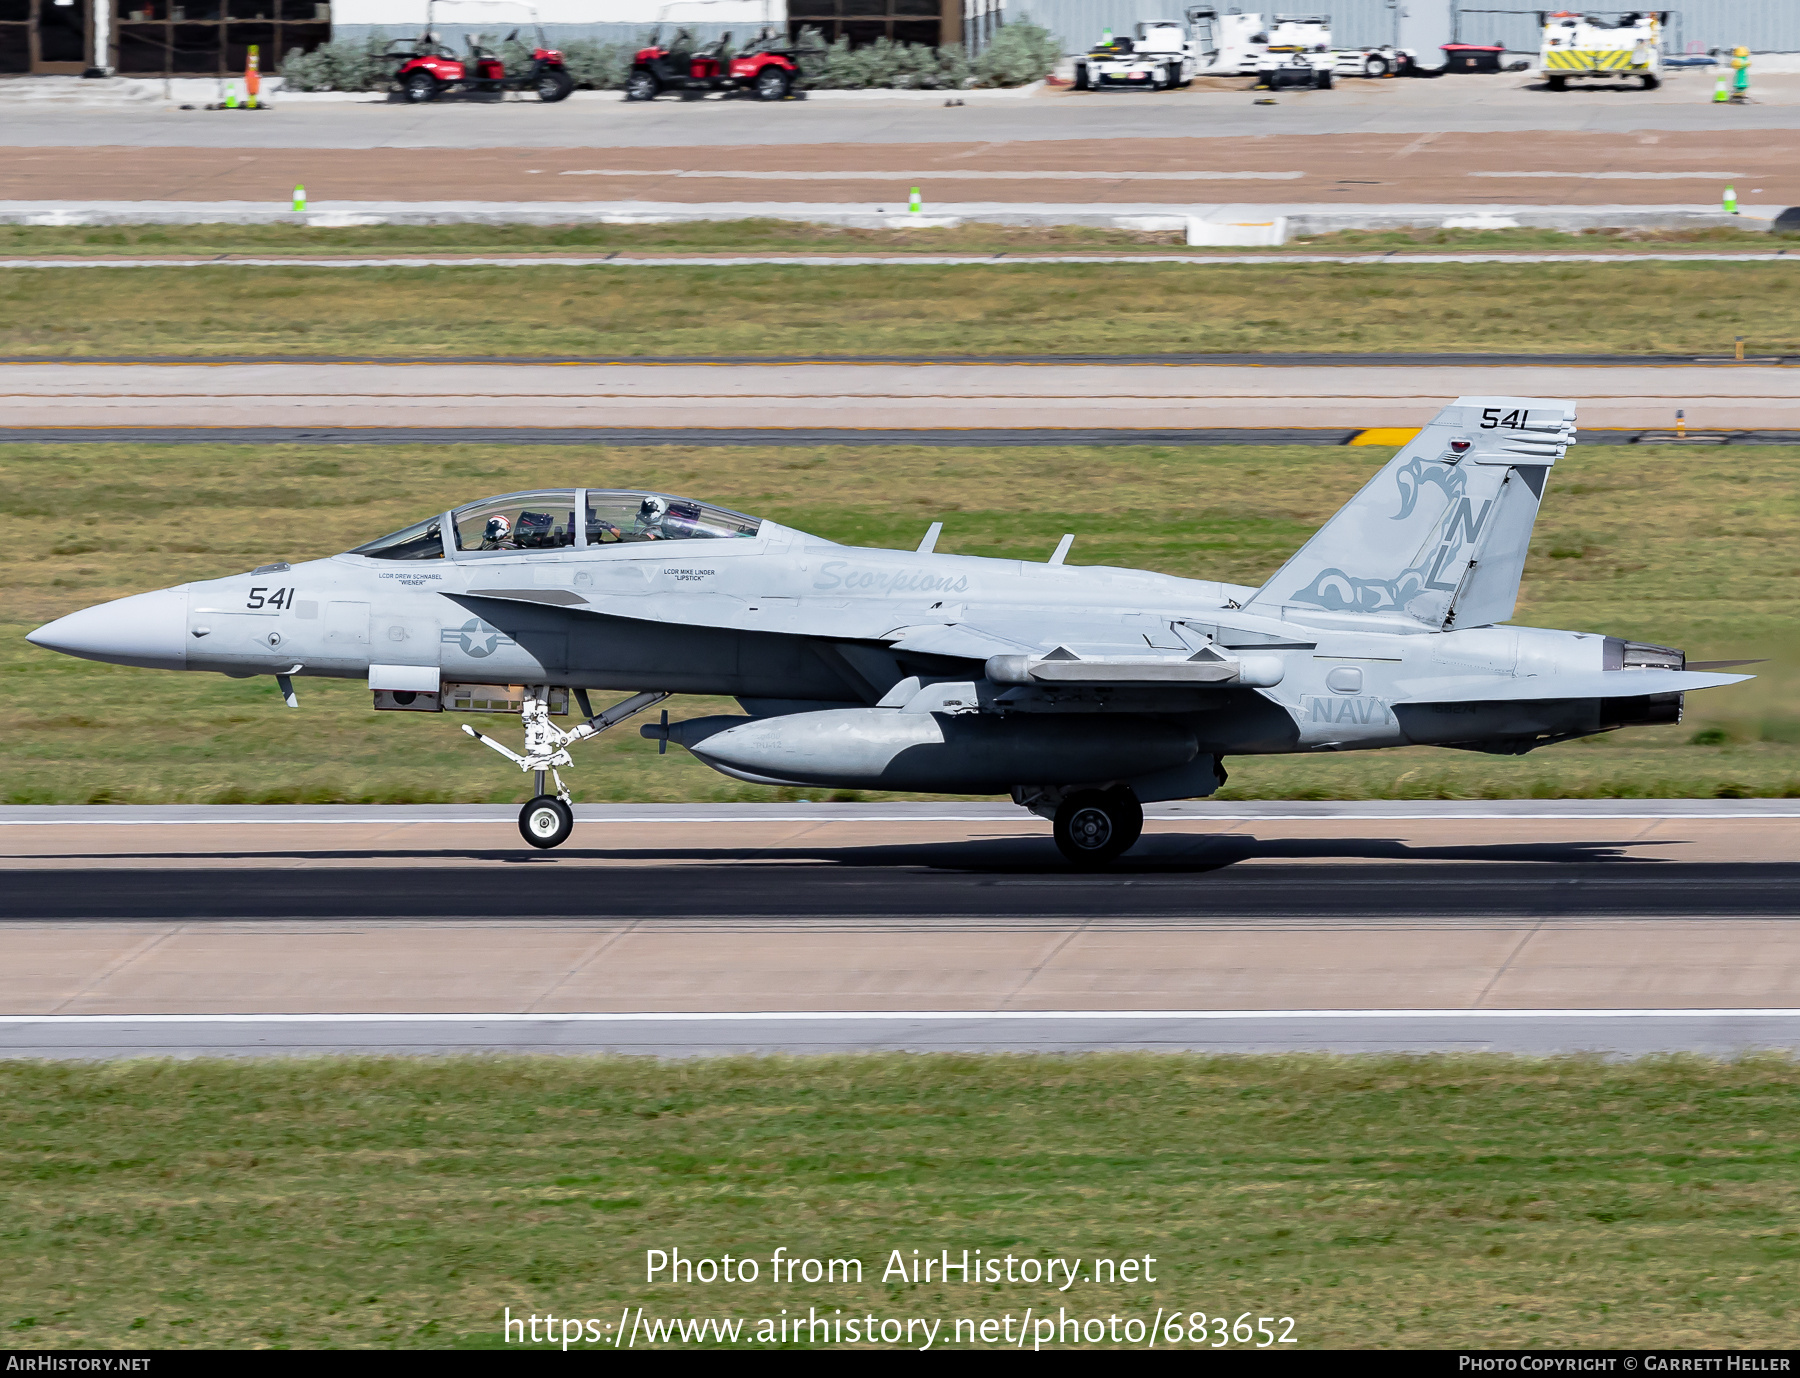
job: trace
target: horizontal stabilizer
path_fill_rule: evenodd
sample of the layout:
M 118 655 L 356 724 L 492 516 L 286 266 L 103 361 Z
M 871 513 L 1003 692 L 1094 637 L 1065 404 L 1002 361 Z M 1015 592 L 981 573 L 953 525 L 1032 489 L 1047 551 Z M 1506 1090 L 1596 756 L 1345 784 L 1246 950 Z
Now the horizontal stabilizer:
M 1027 643 L 967 625 L 939 623 L 900 629 L 888 634 L 893 649 L 910 653 L 984 660 L 995 655 L 1034 650 Z
M 1752 676 L 1647 668 L 1514 678 L 1484 677 L 1459 677 L 1413 684 L 1412 691 L 1395 702 L 1403 704 L 1610 699 L 1688 692 L 1743 682 Z
M 1740 666 L 1767 663 L 1767 658 L 1742 659 L 1707 661 L 1686 661 L 1682 668 L 1697 671 L 1714 671 L 1735 668 Z

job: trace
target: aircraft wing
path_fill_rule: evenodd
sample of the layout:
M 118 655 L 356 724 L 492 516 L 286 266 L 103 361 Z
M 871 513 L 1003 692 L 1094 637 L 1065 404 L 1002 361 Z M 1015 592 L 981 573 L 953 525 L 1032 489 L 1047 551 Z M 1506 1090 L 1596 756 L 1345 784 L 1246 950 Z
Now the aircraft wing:
M 1753 676 L 1645 668 L 1551 676 L 1491 677 L 1463 677 L 1412 681 L 1405 696 L 1393 701 L 1398 704 L 1503 702 L 1619 698 L 1686 692 L 1738 683 Z

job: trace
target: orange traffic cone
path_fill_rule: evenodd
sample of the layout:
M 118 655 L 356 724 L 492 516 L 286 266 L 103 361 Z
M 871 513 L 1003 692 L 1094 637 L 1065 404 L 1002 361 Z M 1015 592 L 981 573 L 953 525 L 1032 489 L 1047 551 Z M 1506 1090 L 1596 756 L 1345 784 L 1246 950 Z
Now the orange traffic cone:
M 259 46 L 249 45 L 245 74 L 245 83 L 247 94 L 247 105 L 251 108 L 257 108 L 260 84 L 259 65 Z

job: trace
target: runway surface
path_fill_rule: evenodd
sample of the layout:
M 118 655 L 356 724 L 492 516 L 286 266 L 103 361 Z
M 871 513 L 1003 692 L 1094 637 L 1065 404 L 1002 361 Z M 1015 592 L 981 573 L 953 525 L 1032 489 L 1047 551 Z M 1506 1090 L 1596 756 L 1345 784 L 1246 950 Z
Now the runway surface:
M 385 427 L 561 429 L 590 427 L 659 429 L 678 415 L 684 430 L 841 429 L 995 430 L 1417 427 L 1457 395 L 1573 397 L 1586 427 L 1668 427 L 1682 409 L 1691 428 L 1800 429 L 1800 371 L 1776 365 L 1530 366 L 1183 366 L 922 364 L 693 366 L 672 364 L 290 364 L 148 365 L 13 363 L 0 366 L 0 428 L 122 427 Z
M 585 806 L 572 842 L 549 854 L 523 847 L 506 806 L 6 809 L 0 818 L 0 1046 L 20 1055 L 490 1048 L 663 1052 L 871 1047 L 1475 1048 L 1628 1052 L 1800 1045 L 1800 808 L 1787 801 L 1179 805 L 1152 808 L 1144 840 L 1114 871 L 1079 876 L 1064 868 L 1041 820 L 995 804 Z

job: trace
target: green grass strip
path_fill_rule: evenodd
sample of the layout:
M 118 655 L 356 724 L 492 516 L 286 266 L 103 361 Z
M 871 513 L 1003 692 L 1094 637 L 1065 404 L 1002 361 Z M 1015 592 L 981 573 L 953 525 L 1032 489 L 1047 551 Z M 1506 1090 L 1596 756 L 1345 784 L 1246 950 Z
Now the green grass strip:
M 914 354 L 1362 351 L 1483 351 L 1728 354 L 1740 334 L 1753 354 L 1800 352 L 1800 264 L 1786 262 L 1609 264 L 1309 265 L 1274 263 L 1253 266 L 1083 265 L 582 268 L 147 268 L 121 273 L 57 268 L 0 270 L 0 355 L 75 358 L 124 354 L 438 356 Z
M 1292 1316 L 1301 1346 L 1750 1347 L 1792 1344 L 1800 1234 L 1800 1068 L 1791 1059 L 1598 1061 L 1581 1059 L 882 1055 L 807 1059 L 386 1059 L 0 1064 L 0 1325 L 14 1346 L 499 1346 L 504 1311 L 613 1319 L 639 1305 L 653 1318 L 828 1313 L 988 1318 L 1063 1307 L 1076 1316 Z M 889 1257 L 968 1249 L 992 1256 L 1081 1258 L 1087 1278 L 1071 1287 L 882 1282 Z M 647 1249 L 694 1256 L 759 1259 L 757 1284 L 646 1283 Z M 862 1284 L 772 1281 L 768 1261 L 778 1246 L 791 1256 L 860 1259 Z M 1092 1259 L 1153 1256 L 1155 1282 L 1091 1282 Z

